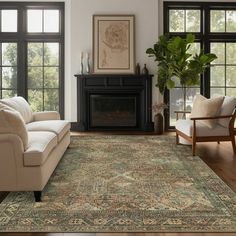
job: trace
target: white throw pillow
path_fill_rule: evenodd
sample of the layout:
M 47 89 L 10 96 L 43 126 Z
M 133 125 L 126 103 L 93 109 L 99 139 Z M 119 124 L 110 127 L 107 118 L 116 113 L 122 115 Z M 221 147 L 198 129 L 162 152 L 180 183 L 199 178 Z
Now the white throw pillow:
M 26 150 L 28 145 L 28 134 L 26 128 L 25 123 L 20 113 L 11 108 L 6 106 L 7 105 L 0 104 L 0 133 L 5 134 L 14 134 L 18 135 L 21 139 L 23 144 L 24 150 Z
M 196 95 L 195 100 L 194 98 L 193 107 L 190 116 L 190 118 L 203 117 L 213 117 L 219 115 L 219 112 L 223 102 L 224 98 L 223 96 L 208 99 L 201 95 Z M 206 125 L 207 127 L 212 128 L 213 128 L 216 123 L 217 120 L 211 119 L 213 120 L 201 120 L 197 121 L 200 122 Z
M 23 119 L 26 124 L 32 121 L 33 119 L 33 113 L 31 109 L 31 108 L 26 100 L 22 97 L 18 96 L 19 97 L 14 97 L 6 99 L 4 99 L 0 100 L 0 103 L 4 104 L 14 109 L 20 113 L 23 118 Z
M 220 111 L 219 115 L 222 116 L 228 115 L 232 115 L 234 109 L 236 105 L 236 99 L 235 97 L 231 97 L 227 96 L 224 99 L 224 101 L 220 110 Z M 229 119 L 222 118 L 224 119 L 218 119 L 218 124 L 222 125 L 224 127 L 228 127 L 229 121 Z

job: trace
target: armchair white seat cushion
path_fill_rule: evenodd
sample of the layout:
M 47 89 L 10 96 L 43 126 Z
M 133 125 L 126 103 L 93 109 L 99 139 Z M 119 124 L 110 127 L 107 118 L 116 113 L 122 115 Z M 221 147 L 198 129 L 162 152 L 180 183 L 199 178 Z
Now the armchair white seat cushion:
M 195 155 L 195 148 L 197 142 L 209 142 L 216 141 L 220 144 L 220 141 L 231 141 L 234 153 L 236 153 L 236 147 L 234 133 L 234 123 L 236 115 L 236 109 L 235 111 L 236 103 L 236 97 L 224 97 L 223 101 L 221 97 L 208 99 L 200 95 L 197 95 L 197 103 L 195 99 L 193 106 L 193 111 L 191 114 L 190 119 L 178 119 L 176 122 L 176 143 L 179 144 L 179 140 L 183 138 L 189 142 L 192 146 L 192 154 Z M 210 109 L 206 112 L 205 109 Z M 212 100 L 214 102 L 211 104 Z M 176 113 L 181 113 L 180 111 Z M 200 101 L 204 101 L 203 103 Z M 204 103 L 206 106 L 205 108 Z
M 199 136 L 209 136 L 209 134 L 212 136 L 225 136 L 229 135 L 229 131 L 228 128 L 226 128 L 218 124 L 214 126 L 214 129 L 210 128 L 203 123 L 199 122 L 197 122 L 196 127 L 196 135 Z M 192 136 L 193 134 L 193 121 L 189 119 L 183 120 L 185 119 L 180 119 L 176 124 L 176 129 L 180 131 L 189 136 Z
M 64 136 L 70 128 L 70 123 L 67 122 L 69 121 L 57 120 L 47 120 L 49 121 L 44 120 L 43 121 L 39 121 L 33 122 L 27 124 L 26 127 L 28 131 L 48 131 L 52 132 L 57 135 L 58 141 L 59 142 L 61 141 Z
M 24 165 L 27 166 L 39 166 L 44 164 L 50 153 L 57 145 L 57 135 L 51 132 L 40 131 L 38 132 L 28 132 L 29 138 L 28 148 L 27 149 L 24 153 Z

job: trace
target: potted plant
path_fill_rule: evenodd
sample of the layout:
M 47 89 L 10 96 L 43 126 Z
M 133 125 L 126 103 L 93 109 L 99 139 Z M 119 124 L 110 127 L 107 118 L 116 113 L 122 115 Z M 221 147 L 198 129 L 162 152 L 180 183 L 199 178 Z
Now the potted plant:
M 154 57 L 158 64 L 157 75 L 157 82 L 156 86 L 158 87 L 161 94 L 163 94 L 166 89 L 171 89 L 175 87 L 176 78 L 182 87 L 184 103 L 184 111 L 186 108 L 186 88 L 188 88 L 195 85 L 199 85 L 200 81 L 200 76 L 211 62 L 217 58 L 216 54 L 208 53 L 204 54 L 203 50 L 198 54 L 192 55 L 189 51 L 190 46 L 194 43 L 195 38 L 193 34 L 187 34 L 186 38 L 182 38 L 178 36 L 171 36 L 167 34 L 160 36 L 158 41 L 154 44 L 153 48 L 149 48 L 145 51 L 150 57 Z

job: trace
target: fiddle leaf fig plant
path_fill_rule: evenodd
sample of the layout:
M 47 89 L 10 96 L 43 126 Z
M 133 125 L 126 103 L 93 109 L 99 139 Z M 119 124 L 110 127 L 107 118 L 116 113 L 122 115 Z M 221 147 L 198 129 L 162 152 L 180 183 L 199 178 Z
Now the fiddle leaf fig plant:
M 147 48 L 146 52 L 150 57 L 154 57 L 154 59 L 157 63 L 158 66 L 157 71 L 157 82 L 156 86 L 158 87 L 161 94 L 163 94 L 166 88 L 169 89 L 175 88 L 176 78 L 180 84 L 184 88 L 189 87 L 200 84 L 200 76 L 211 62 L 217 58 L 216 54 L 208 53 L 204 54 L 203 50 L 198 54 L 192 55 L 189 51 L 190 46 L 194 43 L 195 39 L 194 34 L 187 34 L 186 38 L 182 38 L 178 36 L 171 36 L 166 34 L 161 36 L 160 35 L 158 42 L 154 43 L 153 48 Z

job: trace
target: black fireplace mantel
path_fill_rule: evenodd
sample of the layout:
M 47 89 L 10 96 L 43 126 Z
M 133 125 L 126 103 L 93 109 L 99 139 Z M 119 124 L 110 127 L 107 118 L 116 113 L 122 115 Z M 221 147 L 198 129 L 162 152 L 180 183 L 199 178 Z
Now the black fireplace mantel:
M 77 130 L 81 131 L 98 130 L 126 130 L 149 131 L 153 131 L 152 112 L 152 75 L 144 75 L 122 74 L 88 74 L 84 75 L 76 74 L 77 82 Z M 115 96 L 134 96 L 136 100 L 137 116 L 137 124 L 132 126 L 105 126 L 101 126 L 97 127 L 92 124 L 91 119 L 91 99 L 94 95 Z

